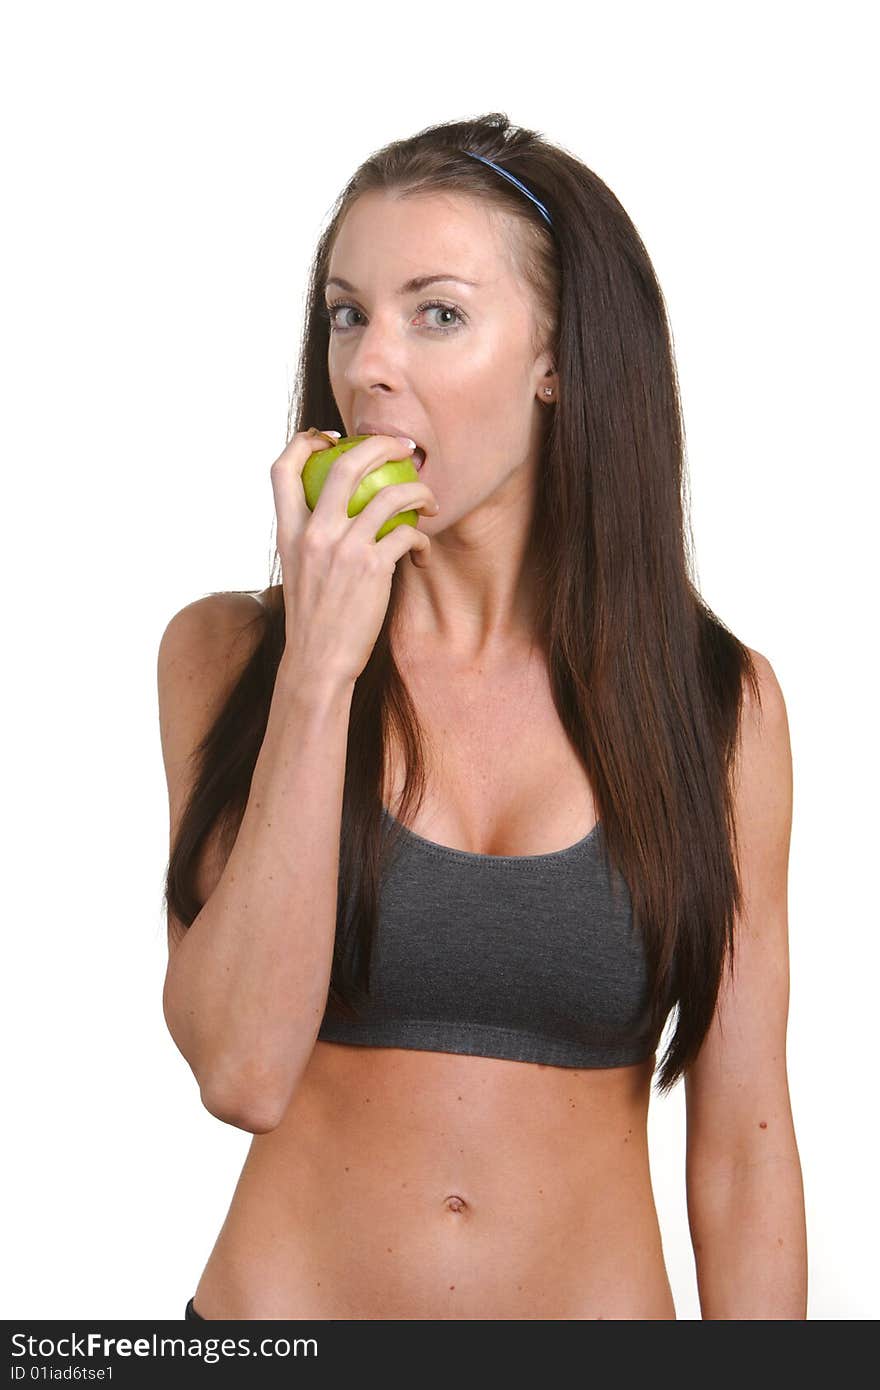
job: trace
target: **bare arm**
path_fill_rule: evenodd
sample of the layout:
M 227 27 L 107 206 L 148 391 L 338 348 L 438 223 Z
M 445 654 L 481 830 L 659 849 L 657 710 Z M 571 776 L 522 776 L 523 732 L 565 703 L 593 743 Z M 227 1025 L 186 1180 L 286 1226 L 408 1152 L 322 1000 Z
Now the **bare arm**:
M 703 1319 L 805 1319 L 807 1308 L 807 1243 L 803 1183 L 789 1093 L 786 1058 L 789 976 L 787 881 L 793 798 L 791 750 L 785 702 L 773 669 L 762 655 L 752 652 L 760 671 L 762 708 L 760 715 L 749 694 L 744 715 L 736 816 L 741 855 L 744 902 L 737 929 L 736 969 L 722 981 L 716 1015 L 698 1056 L 685 1077 L 687 1108 L 687 1203 Z
M 807 1315 L 807 1245 L 803 1181 L 796 1139 L 786 1112 L 778 1116 L 776 1149 L 772 1157 L 757 1157 L 751 1164 L 745 1159 L 738 1167 L 706 1175 L 700 1187 L 691 1186 L 688 1196 L 689 1223 L 695 1258 L 701 1313 L 703 1320 L 804 1320 Z
M 171 1035 L 195 1074 L 206 1108 L 223 1120 L 255 1133 L 277 1126 L 311 1054 L 326 1006 L 335 931 L 340 838 L 346 747 L 353 685 L 304 677 L 281 658 L 264 738 L 255 767 L 244 816 L 232 851 L 201 911 L 172 948 L 169 920 L 169 961 L 163 996 L 164 1013 Z M 175 685 L 170 674 L 176 654 L 173 635 L 160 659 L 160 689 L 182 691 L 192 686 L 192 671 L 183 652 Z

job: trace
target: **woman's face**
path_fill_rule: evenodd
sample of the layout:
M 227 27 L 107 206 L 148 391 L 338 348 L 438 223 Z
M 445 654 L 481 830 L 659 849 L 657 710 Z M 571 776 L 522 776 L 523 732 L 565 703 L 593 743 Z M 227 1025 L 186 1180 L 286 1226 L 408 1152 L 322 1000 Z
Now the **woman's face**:
M 539 394 L 550 378 L 550 357 L 532 355 L 533 305 L 512 260 L 513 220 L 459 194 L 427 194 L 403 199 L 379 191 L 361 195 L 343 219 L 330 258 L 324 301 L 331 306 L 328 364 L 331 387 L 348 435 L 371 432 L 410 435 L 428 455 L 422 474 L 442 506 L 438 517 L 420 516 L 420 528 L 432 532 L 445 529 L 489 499 L 515 475 L 514 487 L 529 479 L 538 461 L 541 433 Z M 407 287 L 407 280 L 442 275 L 436 283 Z

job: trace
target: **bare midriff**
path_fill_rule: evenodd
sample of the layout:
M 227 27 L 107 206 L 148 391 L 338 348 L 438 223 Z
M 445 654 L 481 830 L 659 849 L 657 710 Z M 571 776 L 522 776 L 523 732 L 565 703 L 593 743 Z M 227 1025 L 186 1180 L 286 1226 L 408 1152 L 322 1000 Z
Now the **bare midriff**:
M 664 1260 L 649 1171 L 647 1118 L 654 1059 L 629 1067 L 581 1069 L 458 1054 L 318 1042 L 280 1126 L 254 1137 L 222 1229 L 194 1293 L 194 1309 L 207 1319 L 674 1319 L 676 1315 Z
M 654 1057 L 636 1066 L 586 1069 L 404 1048 L 380 1048 L 318 1041 L 280 1126 L 254 1138 L 217 1241 L 194 1292 L 194 1309 L 207 1319 L 674 1319 L 676 1315 L 664 1261 L 649 1172 L 647 1121 Z M 575 844 L 597 819 L 590 781 L 558 719 L 543 658 L 508 642 L 497 657 L 461 664 L 411 639 L 396 652 L 429 746 L 443 749 L 411 829 L 459 851 L 504 855 L 540 854 Z M 403 785 L 402 754 L 392 738 L 386 751 L 389 804 L 396 815 Z

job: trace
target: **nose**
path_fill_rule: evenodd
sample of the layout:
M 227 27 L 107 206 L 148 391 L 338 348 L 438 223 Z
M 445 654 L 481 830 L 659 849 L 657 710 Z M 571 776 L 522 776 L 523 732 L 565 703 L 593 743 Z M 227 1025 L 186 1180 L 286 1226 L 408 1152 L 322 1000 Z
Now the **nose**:
M 377 312 L 367 322 L 348 329 L 338 337 L 332 334 L 330 342 L 331 363 L 334 357 L 341 374 L 352 391 L 368 391 L 378 383 L 393 389 L 400 385 L 404 373 L 405 349 L 399 319 L 394 317 L 391 312 L 384 316 Z

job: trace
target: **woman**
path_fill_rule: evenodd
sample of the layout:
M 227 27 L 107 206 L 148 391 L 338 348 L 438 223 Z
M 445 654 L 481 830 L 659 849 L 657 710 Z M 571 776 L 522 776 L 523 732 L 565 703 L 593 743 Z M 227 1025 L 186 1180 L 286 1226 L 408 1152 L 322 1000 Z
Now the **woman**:
M 272 468 L 281 579 L 259 595 L 211 594 L 175 614 L 159 647 L 159 698 L 171 817 L 165 1018 L 212 1114 L 255 1135 L 227 1216 L 186 1312 L 187 1317 L 363 1319 L 674 1319 L 649 1173 L 646 1120 L 658 1041 L 673 1008 L 676 1023 L 657 1076 L 661 1095 L 684 1076 L 687 1102 L 687 1198 L 703 1317 L 804 1318 L 807 1292 L 803 1192 L 785 1068 L 788 980 L 786 885 L 792 774 L 784 701 L 770 662 L 738 641 L 704 604 L 690 579 L 682 500 L 683 442 L 673 356 L 661 293 L 641 240 L 612 192 L 574 157 L 495 115 L 426 130 L 369 158 L 344 190 L 315 258 L 299 376 L 298 428 Z M 357 516 L 347 509 L 360 480 L 388 458 L 426 458 L 417 481 L 383 488 Z M 309 457 L 341 436 L 371 436 L 338 455 L 312 513 L 300 478 Z M 383 522 L 409 508 L 421 515 L 376 537 Z

